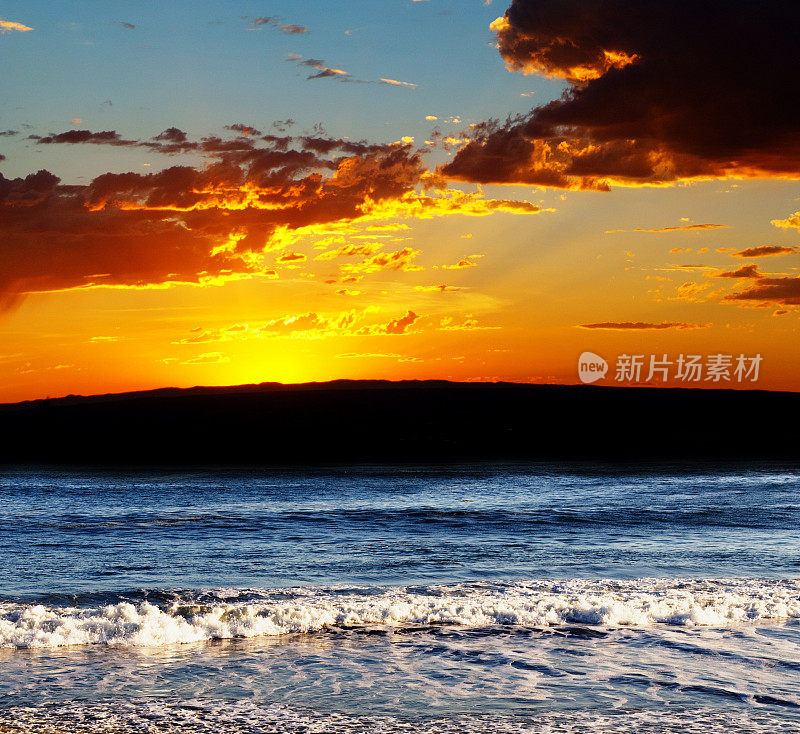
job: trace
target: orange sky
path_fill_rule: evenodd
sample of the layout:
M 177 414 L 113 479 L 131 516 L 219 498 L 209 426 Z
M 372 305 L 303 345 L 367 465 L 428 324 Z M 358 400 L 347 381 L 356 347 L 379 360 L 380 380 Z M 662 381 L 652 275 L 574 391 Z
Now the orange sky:
M 724 183 L 706 183 L 667 192 L 628 190 L 609 194 L 573 193 L 543 197 L 549 211 L 532 214 L 493 213 L 481 216 L 454 214 L 424 220 L 400 217 L 325 227 L 318 231 L 294 233 L 287 245 L 263 256 L 265 274 L 195 285 L 170 284 L 140 288 L 99 286 L 28 295 L 3 316 L 4 348 L 0 396 L 7 401 L 52 395 L 130 390 L 170 385 L 231 384 L 270 381 L 293 382 L 347 378 L 494 380 L 571 383 L 577 381 L 577 356 L 592 350 L 613 365 L 619 354 L 666 355 L 727 353 L 764 356 L 758 388 L 798 389 L 797 308 L 773 303 L 724 300 L 742 289 L 742 279 L 717 276 L 754 263 L 771 276 L 792 277 L 796 255 L 742 257 L 737 254 L 756 242 L 767 241 L 789 248 L 797 241 L 796 232 L 765 223 L 761 239 L 747 231 L 735 201 L 750 201 L 763 188 L 779 191 L 791 185 L 748 183 L 732 190 Z M 696 211 L 698 193 L 734 200 L 716 220 L 727 228 L 646 232 L 609 232 L 609 221 L 621 229 L 685 225 L 677 214 Z M 633 214 L 654 193 L 665 204 L 658 216 Z M 376 253 L 418 252 L 406 260 L 375 262 Z M 607 198 L 614 204 L 615 216 L 602 213 Z M 304 256 L 279 262 L 288 253 Z M 633 210 L 620 217 L 619 208 Z
M 669 379 L 648 384 L 800 390 L 799 310 L 800 306 L 800 167 L 791 155 L 776 155 L 796 131 L 781 126 L 770 139 L 754 120 L 762 142 L 686 136 L 687 126 L 667 121 L 654 134 L 647 116 L 609 124 L 604 111 L 618 91 L 606 84 L 606 103 L 592 91 L 608 76 L 626 93 L 630 69 L 644 76 L 660 64 L 658 44 L 644 31 L 606 39 L 608 47 L 581 49 L 572 60 L 554 54 L 550 34 L 566 32 L 544 14 L 531 28 L 515 2 L 502 22 L 493 23 L 501 58 L 486 78 L 545 85 L 553 102 L 523 118 L 485 125 L 486 114 L 443 116 L 418 105 L 392 124 L 404 134 L 364 139 L 294 125 L 230 125 L 189 134 L 175 126 L 112 130 L 88 129 L 79 117 L 54 134 L 51 124 L 5 131 L 0 184 L 0 401 L 178 386 L 318 381 L 342 378 L 489 380 L 576 384 L 578 355 L 591 350 L 611 365 L 603 384 L 633 384 L 615 379 L 619 355 L 677 359 L 682 355 L 762 357 L 758 381 Z M 301 54 L 288 60 L 332 81 L 349 73 Z M 379 84 L 412 94 L 417 85 L 385 77 Z M 699 93 L 692 113 L 715 124 Z M 11 35 L 35 38 L 37 22 Z M 571 118 L 580 96 L 583 119 Z

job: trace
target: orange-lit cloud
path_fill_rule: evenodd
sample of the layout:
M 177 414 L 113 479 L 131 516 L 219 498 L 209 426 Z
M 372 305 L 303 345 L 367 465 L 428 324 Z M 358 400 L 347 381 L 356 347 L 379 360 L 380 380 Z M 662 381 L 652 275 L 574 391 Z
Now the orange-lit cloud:
M 708 324 L 704 325 L 682 322 L 669 322 L 665 321 L 660 323 L 642 322 L 603 322 L 584 324 L 579 325 L 580 328 L 588 329 L 617 330 L 625 331 L 630 330 L 653 330 L 676 329 L 690 329 L 705 328 L 709 326 Z
M 0 307 L 12 305 L 25 293 L 93 287 L 148 288 L 180 283 L 211 283 L 245 277 L 277 277 L 263 262 L 264 252 L 286 250 L 277 260 L 283 264 L 304 262 L 306 255 L 288 250 L 297 233 L 356 222 L 363 226 L 399 229 L 409 226 L 383 221 L 462 214 L 481 216 L 495 212 L 536 213 L 540 208 L 526 201 L 486 199 L 482 194 L 449 190 L 426 174 L 419 151 L 407 144 L 377 144 L 316 136 L 261 135 L 254 127 L 239 124 L 229 126 L 234 138 L 210 136 L 194 142 L 181 130 L 172 127 L 148 141 L 130 140 L 113 131 L 73 130 L 36 138 L 41 145 L 108 145 L 112 147 L 142 147 L 171 156 L 189 153 L 204 155 L 202 166 L 175 165 L 153 173 L 106 173 L 85 185 L 64 185 L 56 175 L 44 170 L 23 178 L 7 179 L 0 174 L 0 238 L 9 244 L 0 252 Z M 413 261 L 420 251 L 407 247 L 385 252 L 377 246 L 367 245 L 323 255 L 320 259 L 361 254 L 361 261 L 341 266 L 352 279 L 382 270 L 418 270 Z
M 671 226 L 659 228 L 638 228 L 631 230 L 620 229 L 610 230 L 606 230 L 606 234 L 630 232 L 651 233 L 666 233 L 680 231 L 697 231 L 712 230 L 724 228 L 728 228 L 728 225 L 718 224 L 703 223 L 701 224 L 690 224 L 675 226 Z
M 18 22 L 5 20 L 0 17 L 0 35 L 10 31 L 25 32 L 31 31 L 35 29 Z
M 181 363 L 185 365 L 202 364 L 215 364 L 229 361 L 229 357 L 219 352 L 215 352 L 211 353 L 205 353 L 189 358 Z
M 800 178 L 800 119 L 797 106 L 787 94 L 800 74 L 800 56 L 796 53 L 795 18 L 790 4 L 777 0 L 753 4 L 744 0 L 705 3 L 632 3 L 622 0 L 514 0 L 504 16 L 492 24 L 500 53 L 510 70 L 565 79 L 570 85 L 564 96 L 504 122 L 490 121 L 472 128 L 470 141 L 441 172 L 452 179 L 485 183 L 518 183 L 574 189 L 606 190 L 613 185 L 664 185 L 679 181 L 729 177 L 765 177 Z
M 794 254 L 799 252 L 798 248 L 781 246 L 768 245 L 764 245 L 745 249 L 735 253 L 736 256 L 745 258 Z
M 439 327 L 441 331 L 467 331 L 490 330 L 500 329 L 496 326 L 488 326 L 480 325 L 477 319 L 471 314 L 466 314 L 464 318 L 460 321 L 451 316 L 447 316 L 441 319 Z
M 563 79 L 573 82 L 583 82 L 601 77 L 613 68 L 621 69 L 637 61 L 639 56 L 617 49 L 604 48 L 597 42 L 584 44 L 581 49 L 569 36 L 558 37 L 536 28 L 522 31 L 512 25 L 508 15 L 514 10 L 513 5 L 507 14 L 498 18 L 490 24 L 490 29 L 497 34 L 499 47 L 509 70 L 524 73 Z
M 735 301 L 754 301 L 769 304 L 792 305 L 800 305 L 800 277 L 781 277 L 777 278 L 761 277 L 755 281 L 754 285 L 744 291 L 726 296 L 724 300 Z
M 368 308 L 363 310 L 354 309 L 333 313 L 308 312 L 301 314 L 289 315 L 258 323 L 235 324 L 217 329 L 204 329 L 199 327 L 192 329 L 188 335 L 172 341 L 173 345 L 192 345 L 280 337 L 311 339 L 346 336 L 399 335 L 410 333 L 421 316 L 411 310 L 407 310 L 404 315 L 387 321 L 370 321 L 369 317 L 376 309 Z
M 342 257 L 352 257 L 356 256 L 365 257 L 370 257 L 382 248 L 380 244 L 358 243 L 360 244 L 345 244 L 335 249 L 326 251 L 321 253 L 314 258 L 317 261 L 327 261 Z
M 380 81 L 382 83 L 394 86 L 402 86 L 406 87 L 415 88 L 418 86 L 417 84 L 408 82 L 385 78 L 381 78 Z
M 292 252 L 288 252 L 280 255 L 275 261 L 281 263 L 294 262 L 303 262 L 307 259 L 305 254 Z
M 413 264 L 413 261 L 421 252 L 409 247 L 405 247 L 393 252 L 381 252 L 375 255 L 368 257 L 357 263 L 346 263 L 341 266 L 341 270 L 353 274 L 361 274 L 374 273 L 383 270 L 394 270 L 415 271 L 422 270 L 421 266 Z
M 760 278 L 761 274 L 759 273 L 757 265 L 745 265 L 734 271 L 728 271 L 717 274 L 717 277 L 732 278 Z
M 471 255 L 463 259 L 452 265 L 443 265 L 442 267 L 443 269 L 452 270 L 463 269 L 467 268 L 476 267 L 477 263 L 473 262 L 472 259 L 481 256 L 479 255 Z
M 722 301 L 736 301 L 761 307 L 779 305 L 783 306 L 800 305 L 800 277 L 772 277 L 762 274 L 758 269 L 758 265 L 746 265 L 735 271 L 719 273 L 718 277 L 749 280 L 751 284 L 743 290 L 722 296 Z M 782 311 L 775 314 L 780 316 L 787 311 Z
M 349 352 L 333 355 L 337 358 L 348 359 L 393 359 L 399 362 L 421 361 L 420 358 L 412 356 L 395 353 L 371 352 L 362 352 L 358 353 L 354 352 Z
M 795 212 L 794 214 L 782 220 L 772 220 L 771 222 L 774 226 L 785 229 L 792 228 L 800 229 L 800 212 Z
M 386 325 L 386 334 L 405 334 L 412 327 L 419 317 L 417 314 L 410 310 L 402 317 L 391 321 Z
M 527 201 L 499 199 L 487 199 L 480 193 L 469 193 L 454 189 L 447 190 L 439 189 L 435 196 L 422 194 L 412 191 L 391 201 L 387 200 L 376 204 L 368 210 L 370 215 L 383 217 L 402 216 L 424 219 L 453 214 L 476 216 L 484 216 L 497 212 L 517 214 L 532 214 L 544 211 L 537 205 Z
M 429 286 L 420 285 L 414 286 L 414 290 L 422 292 L 438 292 L 442 293 L 449 292 L 453 292 L 463 290 L 459 287 L 451 286 L 444 284 L 439 285 Z

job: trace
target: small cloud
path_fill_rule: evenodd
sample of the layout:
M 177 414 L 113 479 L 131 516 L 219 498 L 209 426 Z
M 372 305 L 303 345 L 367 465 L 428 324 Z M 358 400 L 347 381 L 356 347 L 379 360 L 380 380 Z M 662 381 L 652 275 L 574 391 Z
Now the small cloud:
M 326 66 L 323 60 L 311 58 L 300 61 L 304 57 L 294 54 L 290 54 L 290 58 L 297 61 L 302 65 L 315 69 L 318 73 L 309 75 L 307 79 L 314 79 L 336 77 L 348 77 L 349 73 L 343 70 Z
M 302 262 L 306 260 L 306 255 L 302 253 L 289 252 L 282 255 L 277 258 L 277 262 L 281 263 L 290 262 Z
M 783 220 L 771 220 L 771 225 L 781 228 L 795 228 L 800 229 L 800 212 L 796 212 Z
M 663 233 L 681 231 L 699 231 L 719 229 L 729 227 L 729 225 L 706 223 L 700 224 L 687 224 L 676 226 L 672 226 L 660 228 L 638 228 L 631 230 L 622 229 L 608 230 L 604 233 L 607 234 L 628 232 L 651 233 Z
M 448 316 L 440 320 L 440 330 L 447 331 L 467 331 L 490 330 L 496 330 L 501 328 L 496 326 L 481 326 L 472 314 L 466 314 L 464 320 L 460 322 L 455 321 L 454 317 Z
M 225 126 L 225 129 L 235 132 L 245 136 L 258 136 L 262 134 L 260 130 L 257 129 L 253 126 L 236 123 L 236 124 Z
M 341 270 L 356 275 L 373 273 L 383 270 L 412 272 L 422 270 L 421 266 L 414 265 L 413 261 L 421 251 L 407 247 L 391 252 L 380 252 L 357 263 L 340 265 Z
M 88 130 L 69 130 L 58 134 L 51 134 L 47 136 L 31 135 L 27 138 L 35 140 L 37 144 L 88 144 L 122 146 L 131 146 L 136 144 L 136 141 L 124 139 L 114 130 L 95 132 Z
M 185 365 L 202 364 L 208 364 L 228 362 L 231 360 L 226 356 L 219 352 L 212 352 L 210 353 L 204 353 L 191 358 L 181 363 Z
M 396 86 L 402 86 L 414 88 L 418 86 L 417 84 L 408 82 L 385 78 L 380 78 L 380 81 L 384 84 Z
M 590 329 L 613 330 L 653 330 L 676 329 L 690 329 L 707 328 L 711 324 L 702 325 L 683 322 L 665 322 L 660 323 L 640 322 L 602 322 L 586 324 L 580 324 L 578 328 Z
M 254 26 L 262 26 L 269 25 L 278 29 L 284 33 L 292 35 L 310 33 L 307 27 L 301 25 L 291 24 L 282 24 L 276 16 L 261 16 L 253 19 L 252 24 Z M 257 28 L 252 28 L 248 30 L 257 30 Z
M 339 358 L 347 359 L 356 358 L 400 358 L 402 355 L 395 353 L 385 353 L 367 352 L 359 353 L 352 352 L 348 353 L 335 354 L 335 358 Z
M 742 267 L 734 271 L 730 271 L 719 273 L 716 277 L 733 278 L 747 278 L 756 279 L 761 277 L 757 265 L 751 264 Z
M 723 300 L 732 301 L 757 301 L 767 307 L 772 304 L 786 306 L 790 305 L 795 306 L 800 305 L 800 277 L 788 277 L 770 278 L 761 276 L 748 289 L 742 292 L 727 296 Z
M 736 256 L 745 258 L 767 256 L 772 256 L 793 254 L 797 254 L 799 250 L 795 247 L 791 247 L 768 245 L 764 245 L 745 249 L 736 253 Z
M 386 326 L 386 334 L 405 334 L 412 325 L 417 321 L 419 317 L 415 312 L 408 310 L 403 317 L 390 321 Z
M 463 289 L 458 287 L 441 284 L 441 285 L 426 286 L 420 285 L 414 286 L 414 290 L 425 292 L 445 292 L 458 291 Z
M 452 270 L 463 269 L 477 266 L 477 263 L 473 262 L 472 263 L 472 259 L 482 257 L 482 255 L 471 255 L 452 265 L 442 265 L 443 269 Z
M 383 232 L 396 231 L 409 230 L 410 228 L 407 224 L 399 223 L 391 223 L 389 224 L 375 224 L 366 226 L 366 230 L 372 232 Z
M 4 34 L 9 31 L 26 32 L 32 31 L 34 29 L 18 22 L 5 20 L 0 17 L 0 33 Z

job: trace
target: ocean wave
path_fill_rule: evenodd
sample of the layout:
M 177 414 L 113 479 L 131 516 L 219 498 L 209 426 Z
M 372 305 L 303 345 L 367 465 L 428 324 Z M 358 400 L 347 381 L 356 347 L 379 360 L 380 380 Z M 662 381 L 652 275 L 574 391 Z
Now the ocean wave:
M 585 580 L 458 584 L 434 586 L 355 589 L 315 588 L 156 593 L 95 606 L 63 606 L 8 601 L 0 604 L 0 648 L 39 648 L 77 645 L 158 646 L 218 639 L 268 637 L 300 633 L 315 633 L 343 627 L 459 626 L 469 628 L 510 627 L 546 627 L 577 623 L 604 627 L 670 625 L 721 627 L 738 624 L 766 624 L 800 619 L 800 580 L 770 580 L 748 579 L 721 580 L 640 579 L 631 581 Z

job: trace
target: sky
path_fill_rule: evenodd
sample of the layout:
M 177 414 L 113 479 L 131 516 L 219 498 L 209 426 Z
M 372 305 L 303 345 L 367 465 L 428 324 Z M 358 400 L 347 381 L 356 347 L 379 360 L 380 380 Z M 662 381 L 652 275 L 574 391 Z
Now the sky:
M 597 384 L 800 390 L 800 116 L 792 4 L 786 2 L 621 0 L 389 0 L 126 3 L 0 1 L 0 402 L 178 386 L 361 379 L 434 379 L 574 384 L 597 379 Z M 592 376 L 578 368 L 587 359 L 606 366 Z

